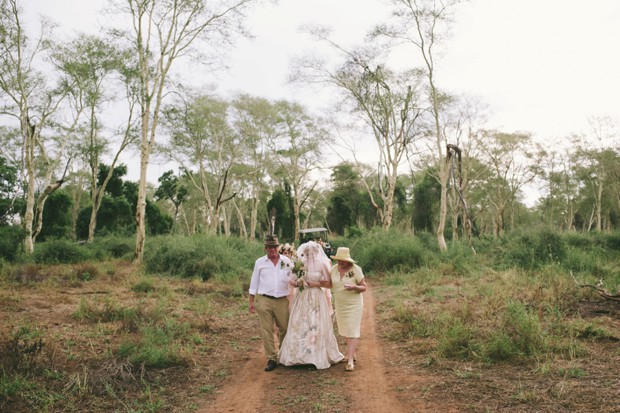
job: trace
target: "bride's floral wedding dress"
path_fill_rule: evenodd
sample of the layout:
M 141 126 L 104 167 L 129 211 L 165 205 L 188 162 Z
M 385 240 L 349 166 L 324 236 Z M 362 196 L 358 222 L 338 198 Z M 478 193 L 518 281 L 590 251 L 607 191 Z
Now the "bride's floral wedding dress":
M 295 293 L 291 307 L 287 332 L 279 352 L 279 363 L 286 366 L 299 365 L 314 365 L 318 369 L 324 369 L 343 360 L 344 356 L 339 350 L 337 340 L 334 332 L 332 318 L 332 306 L 327 297 L 324 290 L 320 287 L 310 287 L 306 285 L 302 290 Z M 311 241 L 299 247 L 298 255 L 306 267 L 305 281 L 318 282 L 322 278 L 329 277 L 329 260 L 325 255 L 320 245 Z

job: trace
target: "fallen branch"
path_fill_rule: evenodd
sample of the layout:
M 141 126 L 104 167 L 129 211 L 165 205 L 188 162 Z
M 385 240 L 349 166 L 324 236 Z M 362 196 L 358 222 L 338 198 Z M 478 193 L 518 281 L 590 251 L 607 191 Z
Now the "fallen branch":
M 601 287 L 602 283 L 600 279 L 598 285 L 586 284 L 581 283 L 577 281 L 571 270 L 570 274 L 576 284 L 580 287 L 588 287 L 593 289 L 602 297 L 609 300 L 620 302 L 620 294 L 611 294 L 607 291 Z

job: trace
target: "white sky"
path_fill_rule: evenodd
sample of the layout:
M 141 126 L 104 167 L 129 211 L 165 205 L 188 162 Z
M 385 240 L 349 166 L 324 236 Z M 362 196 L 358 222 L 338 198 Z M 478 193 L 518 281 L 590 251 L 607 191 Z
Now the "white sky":
M 492 113 L 488 126 L 508 132 L 529 131 L 539 140 L 556 141 L 573 133 L 588 132 L 588 117 L 608 115 L 618 122 L 620 118 L 620 0 L 474 0 L 459 9 L 450 39 L 443 46 L 445 54 L 438 62 L 438 83 L 444 90 L 478 96 L 490 107 Z M 229 62 L 230 72 L 217 79 L 221 96 L 229 92 L 242 92 L 273 99 L 282 98 L 300 100 L 311 107 L 316 107 L 316 93 L 296 90 L 286 85 L 290 59 L 316 47 L 299 29 L 302 24 L 317 23 L 332 26 L 339 41 L 351 44 L 360 44 L 367 29 L 389 13 L 385 0 L 280 0 L 278 5 L 267 4 L 249 14 L 248 26 L 256 38 L 240 41 Z M 43 14 L 58 22 L 66 34 L 82 31 L 94 32 L 102 17 L 98 12 L 107 0 L 22 0 L 21 4 L 29 15 Z M 216 80 L 203 73 L 206 84 Z

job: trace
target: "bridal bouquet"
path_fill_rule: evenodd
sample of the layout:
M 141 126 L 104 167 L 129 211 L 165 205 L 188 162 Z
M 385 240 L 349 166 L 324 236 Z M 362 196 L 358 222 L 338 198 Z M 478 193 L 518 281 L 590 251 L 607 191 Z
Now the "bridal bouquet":
M 294 265 L 292 269 L 293 273 L 297 276 L 297 280 L 300 284 L 299 289 L 300 293 L 304 288 L 304 277 L 306 272 L 305 268 L 301 262 L 301 261 L 298 260 L 294 262 Z

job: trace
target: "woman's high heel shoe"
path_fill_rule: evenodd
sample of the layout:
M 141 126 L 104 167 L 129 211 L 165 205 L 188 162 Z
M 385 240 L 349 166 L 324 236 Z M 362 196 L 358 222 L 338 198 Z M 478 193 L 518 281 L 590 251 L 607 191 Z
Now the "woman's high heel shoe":
M 353 371 L 355 367 L 354 368 L 354 363 L 352 362 L 348 362 L 346 367 L 346 371 Z

